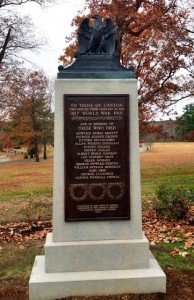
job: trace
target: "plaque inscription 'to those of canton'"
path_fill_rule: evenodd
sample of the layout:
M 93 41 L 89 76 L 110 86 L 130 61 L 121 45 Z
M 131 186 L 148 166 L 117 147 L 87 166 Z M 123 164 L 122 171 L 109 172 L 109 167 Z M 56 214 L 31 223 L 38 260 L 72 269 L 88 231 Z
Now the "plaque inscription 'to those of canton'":
M 129 95 L 64 95 L 64 104 L 65 122 L 64 126 L 65 130 L 65 200 L 65 221 L 124 219 L 129 219 L 130 215 L 129 186 Z

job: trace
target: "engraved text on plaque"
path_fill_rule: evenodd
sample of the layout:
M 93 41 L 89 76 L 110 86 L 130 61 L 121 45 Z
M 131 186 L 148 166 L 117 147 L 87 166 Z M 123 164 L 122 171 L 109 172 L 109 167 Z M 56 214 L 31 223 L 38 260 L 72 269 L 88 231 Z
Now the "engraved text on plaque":
M 65 221 L 124 219 L 129 219 L 130 214 L 129 197 L 129 95 L 64 95 L 65 131 L 65 176 L 66 180 L 65 185 Z

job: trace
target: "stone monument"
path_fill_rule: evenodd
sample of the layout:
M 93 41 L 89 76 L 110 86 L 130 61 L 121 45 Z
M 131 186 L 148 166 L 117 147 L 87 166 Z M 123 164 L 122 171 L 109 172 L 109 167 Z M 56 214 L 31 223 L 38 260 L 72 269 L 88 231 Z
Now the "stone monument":
M 142 232 L 141 215 L 138 115 L 137 81 L 134 77 L 133 68 L 125 69 L 118 61 L 118 55 L 114 52 L 115 44 L 115 33 L 113 21 L 108 17 L 103 25 L 101 16 L 94 15 L 95 23 L 91 26 L 88 18 L 84 19 L 80 25 L 78 33 L 78 40 L 79 50 L 76 54 L 76 61 L 68 68 L 60 67 L 56 84 L 55 121 L 54 185 L 53 232 L 47 235 L 45 249 L 45 256 L 36 256 L 30 280 L 30 300 L 48 299 L 57 299 L 69 296 L 105 295 L 128 293 L 150 293 L 159 292 L 166 293 L 166 277 L 155 259 L 149 251 L 149 243 Z

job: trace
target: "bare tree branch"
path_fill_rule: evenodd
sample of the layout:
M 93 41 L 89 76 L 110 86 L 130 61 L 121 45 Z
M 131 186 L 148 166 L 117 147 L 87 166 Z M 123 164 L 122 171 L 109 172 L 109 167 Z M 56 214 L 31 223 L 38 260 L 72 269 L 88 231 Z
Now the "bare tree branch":
M 2 48 L 2 49 L 0 53 L 0 63 L 1 63 L 4 57 L 7 46 L 9 41 L 11 32 L 11 28 L 9 28 L 8 32 L 3 45 Z

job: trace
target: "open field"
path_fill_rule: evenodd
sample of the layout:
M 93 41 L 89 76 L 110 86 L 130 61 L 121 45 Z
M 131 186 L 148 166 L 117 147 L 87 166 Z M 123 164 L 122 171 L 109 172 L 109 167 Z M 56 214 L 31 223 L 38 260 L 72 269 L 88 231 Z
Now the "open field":
M 14 196 L 26 196 L 31 193 L 39 195 L 40 194 L 52 194 L 53 178 L 53 159 L 50 158 L 46 160 L 41 160 L 40 163 L 37 163 L 33 160 L 27 159 L 29 160 L 24 160 L 19 162 L 15 162 L 1 163 L 0 166 L 0 200 Z
M 167 183 L 172 186 L 181 185 L 189 189 L 194 189 L 194 143 L 156 143 L 152 145 L 152 150 L 144 152 L 140 154 L 141 162 L 141 173 L 142 195 L 155 193 L 156 188 L 163 183 Z M 38 195 L 41 194 L 52 194 L 53 178 L 53 159 L 49 158 L 48 160 L 41 160 L 40 163 L 36 163 L 30 159 L 15 163 L 4 163 L 0 164 L 0 200 L 14 196 L 26 196 L 30 193 Z
M 154 143 L 152 147 L 151 151 L 147 151 L 140 154 L 141 160 L 141 172 L 142 194 L 153 194 L 159 185 L 164 183 L 174 187 L 180 185 L 187 189 L 194 189 L 194 143 Z
M 36 163 L 29 159 L 18 162 L 6 163 L 0 164 L 0 299 L 5 300 L 28 300 L 28 282 L 35 256 L 40 254 L 44 254 L 44 239 L 46 234 L 51 228 L 45 228 L 51 220 L 52 216 L 52 195 L 53 173 L 53 158 Z M 143 214 L 143 224 L 145 233 L 152 243 L 151 249 L 167 275 L 167 294 L 137 295 L 127 295 L 100 297 L 70 297 L 66 300 L 163 300 L 193 300 L 194 290 L 194 255 L 192 247 L 184 248 L 193 238 L 193 226 L 182 223 L 170 222 L 163 220 L 154 220 L 153 215 L 149 211 L 149 206 L 150 200 L 158 185 L 162 183 L 167 183 L 172 186 L 182 185 L 184 188 L 194 189 L 194 143 L 157 143 L 152 145 L 152 150 L 147 152 L 141 153 L 142 194 L 147 202 L 146 209 Z M 160 243 L 154 243 L 152 237 L 162 238 Z M 37 225 L 37 230 L 33 231 L 32 224 Z M 178 255 L 179 251 L 185 255 Z M 39 227 L 43 226 L 43 230 Z

